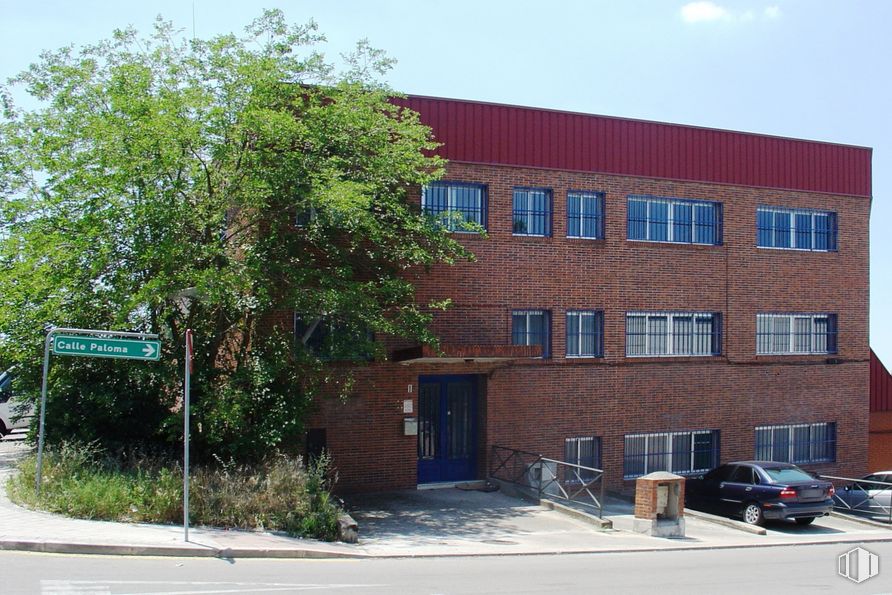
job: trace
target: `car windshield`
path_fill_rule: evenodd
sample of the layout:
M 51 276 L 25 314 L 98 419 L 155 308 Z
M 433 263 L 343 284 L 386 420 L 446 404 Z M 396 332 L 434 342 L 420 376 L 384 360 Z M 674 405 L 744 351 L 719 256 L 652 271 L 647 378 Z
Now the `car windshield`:
M 763 468 L 773 482 L 782 483 L 801 481 L 811 481 L 815 478 L 804 471 L 796 467 L 783 468 Z

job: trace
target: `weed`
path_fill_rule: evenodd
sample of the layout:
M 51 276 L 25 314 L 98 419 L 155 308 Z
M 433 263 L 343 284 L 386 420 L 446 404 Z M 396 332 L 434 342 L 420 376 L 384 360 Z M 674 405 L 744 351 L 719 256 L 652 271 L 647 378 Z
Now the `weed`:
M 149 456 L 131 453 L 114 457 L 103 451 L 94 443 L 81 444 L 66 443 L 44 453 L 41 497 L 35 495 L 36 457 L 27 457 L 19 465 L 20 472 L 9 480 L 7 487 L 10 498 L 21 505 L 80 518 L 155 523 L 178 523 L 182 521 L 182 466 Z M 290 535 L 332 540 L 337 538 L 337 519 L 341 509 L 329 491 L 333 482 L 330 457 L 323 455 L 306 467 L 300 459 L 276 453 L 257 465 L 239 465 L 232 461 L 219 461 L 213 466 L 193 468 L 190 477 L 190 524 L 232 528 L 278 530 Z

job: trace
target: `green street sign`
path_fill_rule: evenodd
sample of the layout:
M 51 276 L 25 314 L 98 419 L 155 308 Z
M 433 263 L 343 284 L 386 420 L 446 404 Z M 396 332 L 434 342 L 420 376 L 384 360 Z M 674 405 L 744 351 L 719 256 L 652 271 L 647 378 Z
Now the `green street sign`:
M 53 342 L 53 353 L 57 355 L 93 357 L 125 359 L 132 359 L 148 361 L 156 361 L 160 359 L 160 341 L 100 338 L 74 335 L 55 335 Z

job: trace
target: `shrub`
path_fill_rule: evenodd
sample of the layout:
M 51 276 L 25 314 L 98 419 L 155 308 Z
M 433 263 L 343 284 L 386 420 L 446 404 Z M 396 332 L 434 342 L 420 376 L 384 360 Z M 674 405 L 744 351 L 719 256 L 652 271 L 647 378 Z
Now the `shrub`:
M 19 464 L 20 472 L 10 479 L 7 487 L 10 498 L 21 505 L 80 518 L 155 523 L 178 523 L 182 521 L 182 467 L 154 457 L 136 454 L 112 456 L 93 443 L 81 444 L 63 443 L 59 447 L 45 451 L 40 498 L 35 495 L 36 457 L 31 455 Z M 289 535 L 334 540 L 337 536 L 337 519 L 341 509 L 329 491 L 332 483 L 329 456 L 323 455 L 306 467 L 299 458 L 275 454 L 255 466 L 219 461 L 215 465 L 194 468 L 190 474 L 190 523 L 218 527 L 283 531 Z

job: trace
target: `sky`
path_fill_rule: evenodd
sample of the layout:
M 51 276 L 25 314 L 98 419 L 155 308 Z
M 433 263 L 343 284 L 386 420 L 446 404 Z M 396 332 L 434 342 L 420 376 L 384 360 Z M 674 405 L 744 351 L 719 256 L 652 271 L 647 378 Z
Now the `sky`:
M 873 199 L 870 229 L 871 309 L 870 342 L 879 357 L 892 366 L 892 234 L 886 229 L 892 222 L 892 79 L 889 67 L 892 62 L 892 2 L 881 0 L 723 0 L 701 1 L 675 0 L 500 1 L 464 0 L 289 1 L 163 0 L 148 1 L 104 0 L 52 1 L 0 0 L 0 81 L 19 72 L 37 59 L 41 50 L 94 42 L 129 24 L 148 34 L 157 15 L 202 38 L 243 30 L 264 8 L 282 8 L 289 20 L 301 24 L 313 18 L 328 40 L 322 49 L 334 60 L 363 37 L 398 61 L 387 80 L 394 89 L 405 93 L 495 102 L 720 128 L 873 147 Z

